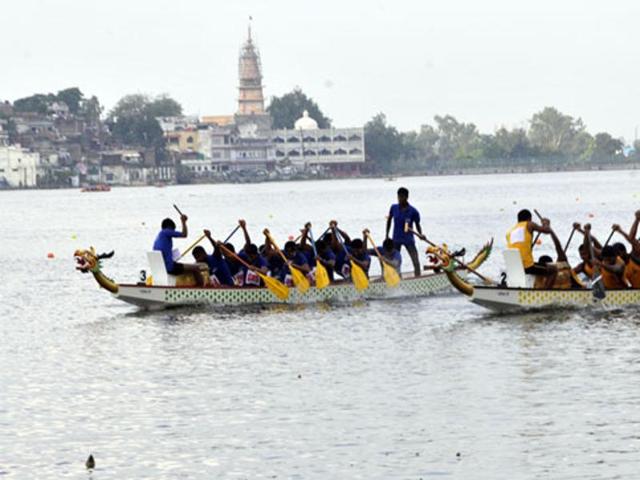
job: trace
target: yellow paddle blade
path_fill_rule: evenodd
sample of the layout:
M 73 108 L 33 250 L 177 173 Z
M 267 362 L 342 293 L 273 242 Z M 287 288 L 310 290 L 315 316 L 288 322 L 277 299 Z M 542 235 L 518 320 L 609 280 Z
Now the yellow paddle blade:
M 351 277 L 356 289 L 360 291 L 367 289 L 369 285 L 369 280 L 366 274 L 362 268 L 358 265 L 355 262 L 351 261 Z
M 320 289 L 324 288 L 329 285 L 330 281 L 327 270 L 324 266 L 320 261 L 316 261 L 316 270 L 315 274 L 316 280 L 316 288 Z
M 286 300 L 289 295 L 289 288 L 277 279 L 263 274 L 258 274 L 264 282 L 266 287 L 278 298 L 282 300 Z
M 383 262 L 383 277 L 386 283 L 390 287 L 396 287 L 400 283 L 401 279 L 398 273 L 394 267 L 390 265 Z
M 300 293 L 304 294 L 309 290 L 310 284 L 306 276 L 300 271 L 294 267 L 290 267 L 290 270 L 292 277 L 294 285 L 296 286 Z

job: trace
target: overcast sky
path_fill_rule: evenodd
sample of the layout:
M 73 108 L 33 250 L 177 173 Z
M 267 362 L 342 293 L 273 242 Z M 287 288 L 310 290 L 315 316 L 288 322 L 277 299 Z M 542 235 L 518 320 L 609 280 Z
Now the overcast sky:
M 422 123 L 433 123 L 433 115 L 449 113 L 461 120 L 475 122 L 482 131 L 489 132 L 500 126 L 524 126 L 533 113 L 546 106 L 555 106 L 564 112 L 582 118 L 592 133 L 604 130 L 632 141 L 640 118 L 640 1 L 511 0 L 321 1 L 116 0 L 3 0 L 0 16 L 0 99 L 12 100 L 38 92 L 49 92 L 76 85 L 87 95 L 97 95 L 107 109 L 127 93 L 168 93 L 182 103 L 187 114 L 232 114 L 236 108 L 238 51 L 246 36 L 248 15 L 252 15 L 254 36 L 261 52 L 266 96 L 280 95 L 299 85 L 339 127 L 362 125 L 378 112 L 384 112 L 390 122 L 402 130 L 418 129 Z

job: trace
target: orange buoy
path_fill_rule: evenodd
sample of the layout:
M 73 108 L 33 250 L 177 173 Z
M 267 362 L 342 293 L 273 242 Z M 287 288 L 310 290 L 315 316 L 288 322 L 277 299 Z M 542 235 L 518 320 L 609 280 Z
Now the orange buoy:
M 47 254 L 47 258 L 51 259 L 55 258 L 55 256 L 53 252 L 48 252 Z
M 589 213 L 588 216 L 589 218 L 593 218 L 596 216 L 592 213 Z

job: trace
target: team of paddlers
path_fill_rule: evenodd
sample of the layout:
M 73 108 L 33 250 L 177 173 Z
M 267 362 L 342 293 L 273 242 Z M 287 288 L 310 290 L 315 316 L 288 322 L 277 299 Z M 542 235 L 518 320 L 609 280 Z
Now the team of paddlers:
M 549 219 L 540 217 L 540 223 L 533 222 L 531 211 L 525 209 L 518 212 L 517 223 L 507 233 L 507 247 L 519 249 L 525 273 L 535 276 L 535 288 L 558 289 L 587 288 L 599 282 L 607 289 L 640 288 L 640 242 L 637 235 L 640 222 L 640 210 L 635 212 L 635 218 L 628 233 L 618 224 L 612 225 L 611 233 L 603 246 L 591 233 L 591 225 L 575 223 L 567 244 L 563 247 L 551 226 Z M 556 252 L 556 260 L 547 255 L 540 256 L 536 262 L 534 259 L 533 250 L 537 242 L 533 234 L 550 236 L 554 244 Z M 576 231 L 584 236 L 579 246 L 580 263 L 572 268 L 568 261 L 566 252 Z M 619 233 L 631 246 L 630 253 L 622 242 L 610 243 L 614 233 Z
M 184 263 L 175 258 L 172 240 L 188 236 L 187 216 L 180 212 L 182 228 L 178 231 L 174 222 L 168 218 L 164 220 L 152 248 L 162 253 L 167 272 L 176 276 L 191 272 L 198 286 L 229 287 L 254 287 L 264 285 L 265 277 L 273 278 L 286 285 L 294 285 L 296 276 L 304 275 L 312 285 L 318 269 L 322 269 L 326 282 L 351 281 L 358 276 L 368 276 L 372 258 L 378 257 L 384 271 L 392 270 L 400 275 L 402 263 L 401 249 L 405 247 L 411 259 L 415 276 L 421 276 L 421 266 L 414 238 L 426 239 L 422 233 L 418 209 L 408 203 L 409 191 L 402 187 L 398 191 L 398 202 L 390 207 L 386 228 L 386 238 L 379 247 L 375 244 L 368 229 L 363 230 L 361 238 L 354 238 L 338 226 L 334 219 L 318 238 L 314 238 L 311 223 L 304 225 L 297 239 L 290 238 L 280 249 L 267 228 L 263 230 L 264 242 L 259 246 L 252 241 L 245 220 L 239 220 L 238 225 L 229 237 L 223 241 L 214 239 L 208 229 L 182 256 L 191 251 L 195 263 Z M 507 247 L 519 250 L 525 273 L 535 276 L 534 288 L 557 289 L 586 288 L 599 281 L 606 289 L 640 288 L 640 242 L 637 237 L 640 220 L 640 211 L 636 212 L 630 231 L 626 232 L 617 224 L 613 225 L 611 234 L 603 246 L 591 233 L 591 225 L 574 223 L 570 238 L 564 248 L 551 226 L 549 219 L 540 217 L 539 223 L 533 221 L 531 212 L 525 209 L 518 212 L 517 223 L 506 233 Z M 547 235 L 552 239 L 556 252 L 556 259 L 544 254 L 534 261 L 534 248 L 540 235 Z M 580 263 L 574 267 L 569 264 L 566 252 L 576 232 L 584 236 L 579 246 Z M 238 251 L 229 240 L 238 229 L 243 232 L 244 245 Z M 631 252 L 620 242 L 609 244 L 616 231 L 631 245 Z M 206 238 L 211 243 L 211 249 L 197 244 Z
M 375 244 L 368 230 L 363 230 L 361 238 L 354 238 L 338 226 L 338 221 L 331 221 L 328 228 L 316 239 L 313 235 L 311 223 L 307 223 L 301 230 L 298 238 L 287 240 L 281 250 L 267 228 L 263 232 L 265 241 L 259 246 L 253 242 L 244 220 L 239 220 L 238 225 L 229 238 L 240 228 L 244 237 L 244 243 L 239 252 L 229 240 L 215 240 L 209 230 L 204 230 L 203 236 L 196 243 L 207 238 L 211 245 L 210 250 L 201 245 L 189 247 L 196 263 L 185 263 L 176 258 L 173 246 L 173 238 L 183 238 L 188 236 L 187 216 L 180 212 L 181 229 L 177 231 L 175 222 L 168 217 L 163 222 L 152 248 L 162 253 L 167 273 L 175 275 L 191 273 L 198 286 L 253 287 L 264 285 L 265 276 L 276 279 L 288 286 L 293 285 L 296 275 L 302 274 L 313 284 L 318 267 L 327 272 L 329 282 L 340 280 L 349 281 L 358 274 L 368 276 L 372 258 L 377 256 L 385 269 L 391 268 L 400 275 L 402 261 L 401 250 L 404 246 L 412 261 L 415 275 L 420 276 L 420 263 L 414 237 L 423 238 L 418 210 L 408 203 L 409 191 L 401 187 L 398 191 L 398 203 L 391 206 L 386 227 L 386 237 L 380 246 Z M 394 229 L 390 237 L 391 225 Z

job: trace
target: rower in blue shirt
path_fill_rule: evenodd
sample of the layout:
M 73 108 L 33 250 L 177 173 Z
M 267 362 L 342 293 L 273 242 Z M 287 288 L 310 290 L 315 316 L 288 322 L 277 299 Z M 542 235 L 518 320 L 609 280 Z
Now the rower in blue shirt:
M 391 206 L 387 220 L 386 229 L 386 237 L 388 240 L 392 220 L 393 222 L 393 234 L 392 239 L 397 250 L 400 251 L 404 245 L 413 263 L 414 271 L 416 277 L 421 275 L 419 258 L 415 243 L 414 233 L 405 230 L 405 225 L 421 234 L 420 215 L 417 209 L 408 203 L 409 193 L 408 189 L 402 187 L 397 190 L 398 203 Z
M 205 263 L 208 265 L 210 274 L 216 278 L 220 285 L 229 286 L 233 286 L 234 284 L 230 269 L 228 263 L 223 257 L 221 252 L 218 246 L 212 238 L 209 230 L 204 230 L 204 234 L 210 241 L 214 247 L 213 254 L 209 255 L 203 247 L 199 246 L 193 249 L 193 256 L 197 262 Z
M 181 220 L 182 226 L 181 231 L 176 231 L 176 226 L 172 219 L 168 218 L 162 220 L 161 229 L 156 238 L 153 245 L 153 250 L 161 252 L 163 257 L 167 273 L 174 275 L 180 275 L 186 273 L 192 273 L 198 286 L 204 286 L 204 279 L 197 265 L 178 263 L 173 260 L 173 238 L 186 238 L 188 234 L 187 222 L 188 218 L 186 215 L 181 215 Z
M 383 261 L 390 265 L 401 275 L 402 257 L 400 251 L 396 248 L 394 243 L 392 239 L 388 238 L 383 241 L 382 246 L 377 247 L 382 257 Z M 368 252 L 370 256 L 376 255 L 375 249 L 369 249 Z

